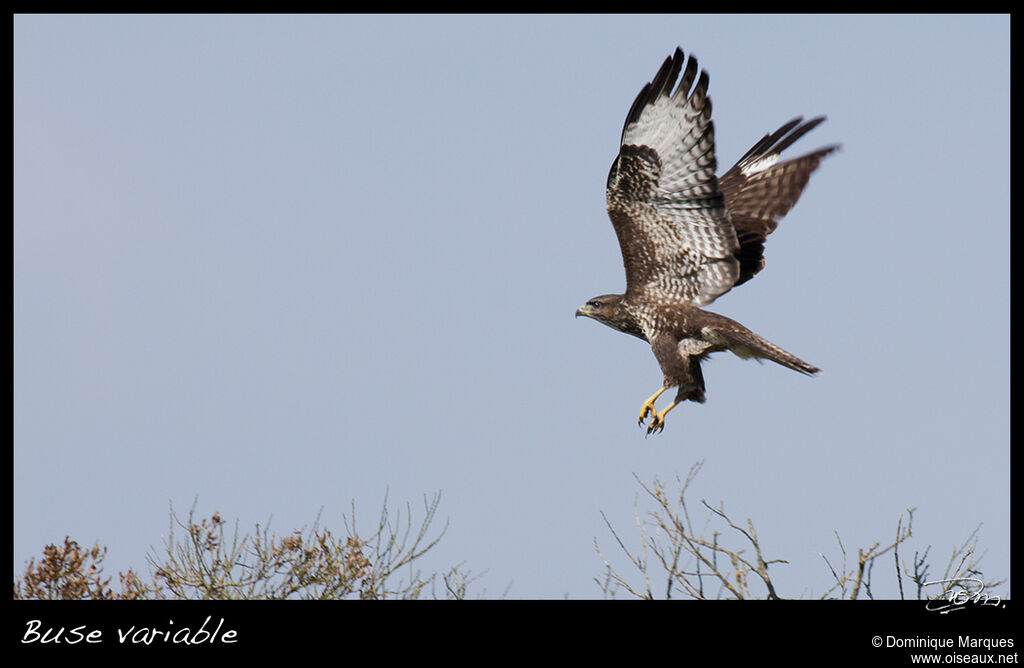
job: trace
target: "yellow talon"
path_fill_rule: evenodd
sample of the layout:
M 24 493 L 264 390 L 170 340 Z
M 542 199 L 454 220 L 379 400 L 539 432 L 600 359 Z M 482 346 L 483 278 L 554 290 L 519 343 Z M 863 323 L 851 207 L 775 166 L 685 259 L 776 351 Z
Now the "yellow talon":
M 646 401 L 640 411 L 640 424 L 642 424 L 645 417 L 650 413 L 650 424 L 647 425 L 647 436 L 657 431 L 661 431 L 665 429 L 665 416 L 680 403 L 680 400 L 675 400 L 663 410 L 659 412 L 654 410 L 654 400 L 657 399 L 657 395 L 665 391 L 664 387 Z
M 660 413 L 654 413 L 647 429 L 647 434 L 649 435 L 653 433 L 664 429 L 664 412 Z
M 680 402 L 679 400 L 674 400 L 673 402 L 661 411 L 653 414 L 650 424 L 648 425 L 647 434 L 649 435 L 657 431 L 663 431 L 665 424 L 665 418 L 668 412 Z
M 645 400 L 641 408 L 638 420 L 638 425 L 642 425 L 647 416 L 650 415 L 655 419 L 657 418 L 657 412 L 655 406 L 655 400 L 668 388 L 662 387 L 655 393 Z

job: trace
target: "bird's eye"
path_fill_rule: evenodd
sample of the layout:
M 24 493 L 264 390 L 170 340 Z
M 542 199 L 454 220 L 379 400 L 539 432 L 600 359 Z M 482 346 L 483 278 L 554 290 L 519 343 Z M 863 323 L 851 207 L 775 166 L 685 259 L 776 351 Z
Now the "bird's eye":
M 598 301 L 592 301 L 588 303 L 589 308 L 597 310 L 601 308 L 602 304 Z

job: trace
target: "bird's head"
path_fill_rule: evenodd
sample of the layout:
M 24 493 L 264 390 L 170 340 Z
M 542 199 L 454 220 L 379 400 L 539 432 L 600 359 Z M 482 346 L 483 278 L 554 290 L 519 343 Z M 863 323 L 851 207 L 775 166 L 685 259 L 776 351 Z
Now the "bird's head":
M 578 308 L 575 315 L 588 317 L 615 329 L 631 334 L 640 338 L 645 338 L 635 318 L 623 304 L 623 295 L 610 294 L 592 298 Z
M 621 301 L 621 295 L 603 295 L 590 299 L 576 310 L 576 317 L 583 316 L 591 318 L 602 322 L 606 322 L 615 316 Z

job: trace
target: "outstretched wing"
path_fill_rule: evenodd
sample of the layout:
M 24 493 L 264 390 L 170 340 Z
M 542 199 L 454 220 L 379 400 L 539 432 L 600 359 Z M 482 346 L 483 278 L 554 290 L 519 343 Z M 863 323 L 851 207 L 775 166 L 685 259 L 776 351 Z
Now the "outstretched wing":
M 626 274 L 627 294 L 644 294 L 659 299 L 681 299 L 697 304 L 706 304 L 732 287 L 740 274 L 740 264 L 734 254 L 740 246 L 715 175 L 714 131 L 711 119 L 711 103 L 707 95 L 708 77 L 692 55 L 687 60 L 679 48 L 666 60 L 653 80 L 642 88 L 626 118 L 617 157 L 610 171 L 606 193 L 607 208 L 621 246 Z
M 719 185 L 740 246 L 735 255 L 740 263 L 740 274 L 734 285 L 740 285 L 754 276 L 764 265 L 763 251 L 766 237 L 777 228 L 778 222 L 797 202 L 812 173 L 826 156 L 838 149 L 838 145 L 827 146 L 800 157 L 779 163 L 780 154 L 805 134 L 824 121 L 826 117 L 818 117 L 803 123 L 799 116 L 761 139 L 731 168 L 719 178 Z

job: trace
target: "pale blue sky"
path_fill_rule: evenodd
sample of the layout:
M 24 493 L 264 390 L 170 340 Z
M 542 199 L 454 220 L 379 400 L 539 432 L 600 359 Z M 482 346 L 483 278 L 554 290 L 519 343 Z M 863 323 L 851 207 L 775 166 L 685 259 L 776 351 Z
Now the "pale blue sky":
M 528 598 L 600 597 L 594 538 L 610 556 L 617 552 L 600 512 L 633 544 L 634 476 L 671 480 L 706 459 L 693 494 L 756 524 L 768 556 L 790 560 L 775 573 L 782 595 L 814 596 L 830 584 L 821 551 L 837 559 L 834 531 L 850 550 L 893 537 L 899 513 L 916 506 L 914 548 L 932 544 L 936 565 L 980 523 L 986 575 L 1009 576 L 1009 18 L 1005 16 L 26 16 L 14 20 L 14 568 L 64 536 L 107 544 L 109 569 L 140 568 L 167 528 L 168 504 L 239 519 L 244 529 L 273 515 L 273 528 L 286 532 L 315 519 L 338 529 L 354 498 L 362 524 L 372 522 L 386 493 L 399 506 L 439 491 L 450 528 L 424 569 L 460 563 L 483 575 L 474 591 Z M 664 433 L 645 439 L 635 414 L 662 377 L 648 345 L 572 315 L 583 299 L 623 288 L 621 258 L 604 206 L 604 185 L 624 117 L 636 93 L 677 45 L 697 56 L 710 75 L 720 170 L 732 164 L 754 141 L 796 115 L 828 115 L 829 121 L 800 141 L 793 154 L 841 141 L 767 245 L 767 269 L 711 306 L 825 371 L 815 378 L 721 354 L 705 365 L 708 402 L 673 410 Z M 892 578 L 877 575 L 876 595 L 896 595 Z

